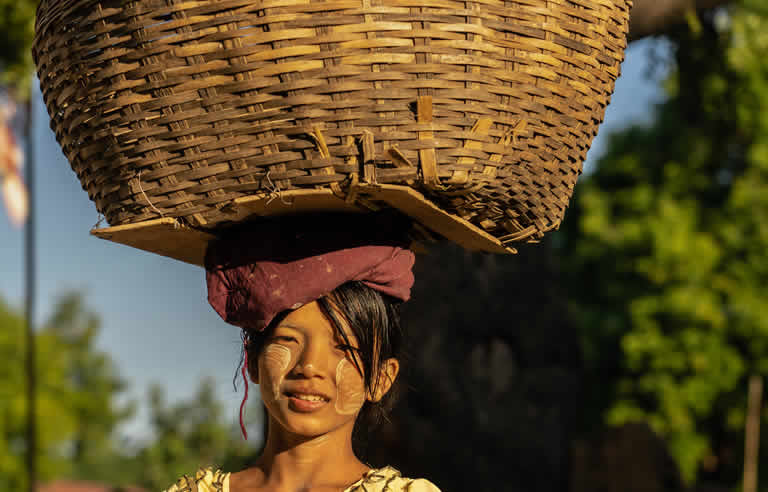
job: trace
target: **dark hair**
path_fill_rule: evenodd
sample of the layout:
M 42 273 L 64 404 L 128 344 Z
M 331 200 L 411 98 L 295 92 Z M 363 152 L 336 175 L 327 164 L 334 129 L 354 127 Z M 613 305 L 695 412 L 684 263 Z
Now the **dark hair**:
M 325 297 L 318 299 L 318 305 L 331 322 L 338 336 L 349 346 L 348 336 L 342 328 L 344 320 L 357 340 L 359 351 L 350 351 L 351 359 L 362 374 L 366 391 L 370 394 L 375 394 L 378 386 L 383 362 L 390 358 L 395 358 L 402 362 L 403 331 L 400 322 L 399 308 L 402 303 L 399 299 L 383 294 L 359 281 L 352 281 L 341 285 Z M 399 395 L 401 384 L 401 378 L 397 377 L 389 390 L 378 402 L 365 402 L 355 423 L 353 438 L 357 447 L 365 446 L 369 433 L 386 421 Z M 255 361 L 259 355 L 268 336 L 285 317 L 289 312 L 285 312 L 277 316 L 263 332 L 244 331 L 249 360 Z

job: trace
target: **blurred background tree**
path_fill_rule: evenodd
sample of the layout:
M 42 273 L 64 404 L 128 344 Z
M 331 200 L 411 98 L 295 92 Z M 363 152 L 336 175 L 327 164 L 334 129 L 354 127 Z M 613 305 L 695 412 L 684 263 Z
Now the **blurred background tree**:
M 34 37 L 34 16 L 38 1 L 32 0 L 0 0 L 0 85 L 13 88 L 16 98 L 23 100 L 27 99 L 29 84 L 34 71 L 31 56 L 32 41 Z
M 37 420 L 39 429 L 40 473 L 42 479 L 63 476 L 89 475 L 96 472 L 104 460 L 115 453 L 114 431 L 130 414 L 130 406 L 120 406 L 117 399 L 125 385 L 115 370 L 108 355 L 98 350 L 94 344 L 99 328 L 98 318 L 84 307 L 80 295 L 72 294 L 63 297 L 56 307 L 51 318 L 37 334 L 39 359 L 44 362 L 38 366 L 39 387 Z M 23 360 L 24 327 L 22 318 L 4 304 L 0 304 L 0 436 L 0 490 L 16 491 L 25 489 L 24 457 L 26 400 L 24 391 Z
M 40 481 L 44 483 L 54 478 L 79 479 L 121 486 L 139 485 L 151 490 L 163 490 L 184 473 L 190 473 L 204 465 L 225 466 L 229 469 L 244 468 L 259 452 L 259 447 L 244 442 L 217 400 L 211 382 L 203 380 L 194 398 L 169 405 L 165 402 L 162 388 L 154 387 L 149 395 L 151 424 L 148 438 L 139 443 L 127 443 L 117 430 L 132 416 L 134 404 L 122 398 L 127 383 L 116 372 L 112 358 L 94 345 L 101 331 L 98 316 L 86 307 L 81 294 L 69 293 L 61 298 L 51 317 L 37 333 L 39 360 L 39 382 L 38 408 Z M 24 451 L 26 401 L 24 397 L 23 360 L 24 325 L 21 317 L 0 302 L 0 492 L 16 492 L 25 488 Z M 246 413 L 251 430 L 257 428 L 262 416 L 257 410 Z
M 243 469 L 260 454 L 260 449 L 246 444 L 224 414 L 222 406 L 215 398 L 215 389 L 210 381 L 202 381 L 196 395 L 191 400 L 169 405 L 165 402 L 163 389 L 158 386 L 152 388 L 149 394 L 152 438 L 129 459 L 137 471 L 134 483 L 145 487 L 149 490 L 163 490 L 184 474 L 190 474 L 203 466 L 220 467 L 229 470 Z M 248 412 L 249 422 L 259 421 L 262 415 Z M 259 428 L 257 424 L 249 425 L 250 429 Z
M 633 127 L 615 135 L 593 173 L 580 183 L 561 238 L 561 263 L 569 276 L 571 316 L 580 326 L 584 359 L 590 405 L 584 415 L 610 425 L 643 420 L 666 439 L 686 481 L 692 482 L 701 471 L 703 478 L 726 484 L 739 483 L 742 459 L 746 379 L 751 374 L 765 374 L 768 367 L 768 306 L 764 294 L 768 279 L 768 122 L 764 111 L 768 98 L 768 7 L 764 2 L 747 0 L 730 9 L 705 13 L 696 23 L 671 31 L 675 69 L 667 84 L 668 100 L 657 108 L 655 121 L 647 127 Z
M 52 317 L 43 328 L 44 333 L 50 333 L 56 341 L 57 349 L 67 368 L 67 380 L 73 391 L 67 395 L 67 412 L 74 416 L 76 424 L 69 438 L 69 450 L 73 464 L 72 474 L 87 476 L 100 473 L 108 463 L 109 457 L 116 455 L 114 432 L 118 426 L 132 415 L 133 409 L 131 404 L 121 406 L 118 402 L 118 397 L 126 388 L 126 382 L 118 375 L 109 355 L 97 349 L 95 344 L 101 325 L 98 316 L 86 308 L 81 293 L 68 293 L 62 297 Z M 42 365 L 47 365 L 47 359 L 42 358 Z

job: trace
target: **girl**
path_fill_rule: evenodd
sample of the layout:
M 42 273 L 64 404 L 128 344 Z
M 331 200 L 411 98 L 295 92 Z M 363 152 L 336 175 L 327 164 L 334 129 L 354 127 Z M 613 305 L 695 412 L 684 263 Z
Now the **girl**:
M 378 422 L 391 407 L 396 395 L 402 339 L 397 305 L 409 298 L 412 280 L 413 253 L 390 239 L 395 231 L 369 220 L 352 228 L 346 219 L 344 226 L 329 230 L 326 222 L 303 218 L 287 224 L 287 219 L 233 232 L 210 246 L 206 259 L 209 302 L 226 321 L 242 327 L 244 336 L 243 376 L 258 384 L 269 424 L 264 452 L 250 468 L 234 473 L 202 468 L 194 477 L 183 477 L 166 492 L 299 492 L 382 492 L 386 491 L 439 492 L 428 480 L 403 478 L 393 467 L 374 469 L 356 457 L 352 440 Z

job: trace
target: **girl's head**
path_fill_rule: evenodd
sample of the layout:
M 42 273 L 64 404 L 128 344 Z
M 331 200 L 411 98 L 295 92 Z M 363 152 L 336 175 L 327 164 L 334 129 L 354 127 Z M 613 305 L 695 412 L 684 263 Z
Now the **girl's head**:
M 369 429 L 386 417 L 396 398 L 403 336 L 397 308 L 401 302 L 354 280 L 341 285 L 328 295 L 294 310 L 280 313 L 263 332 L 245 331 L 248 368 L 252 380 L 260 384 L 262 399 L 272 420 L 291 433 L 307 436 L 318 436 L 342 427 Z

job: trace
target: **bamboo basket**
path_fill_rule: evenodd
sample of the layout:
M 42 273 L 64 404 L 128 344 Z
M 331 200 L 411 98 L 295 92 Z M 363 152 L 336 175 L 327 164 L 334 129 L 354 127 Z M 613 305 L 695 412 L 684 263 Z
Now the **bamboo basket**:
M 196 237 L 210 235 L 229 224 L 260 215 L 310 210 L 359 211 L 396 207 L 430 230 L 473 249 L 509 252 L 514 241 L 535 241 L 560 224 L 587 152 L 601 122 L 623 59 L 631 0 L 261 0 L 186 1 L 180 0 L 42 0 L 38 7 L 33 54 L 52 129 L 84 189 L 111 227 L 96 233 L 106 238 L 143 236 L 142 248 L 152 250 L 159 227 Z

